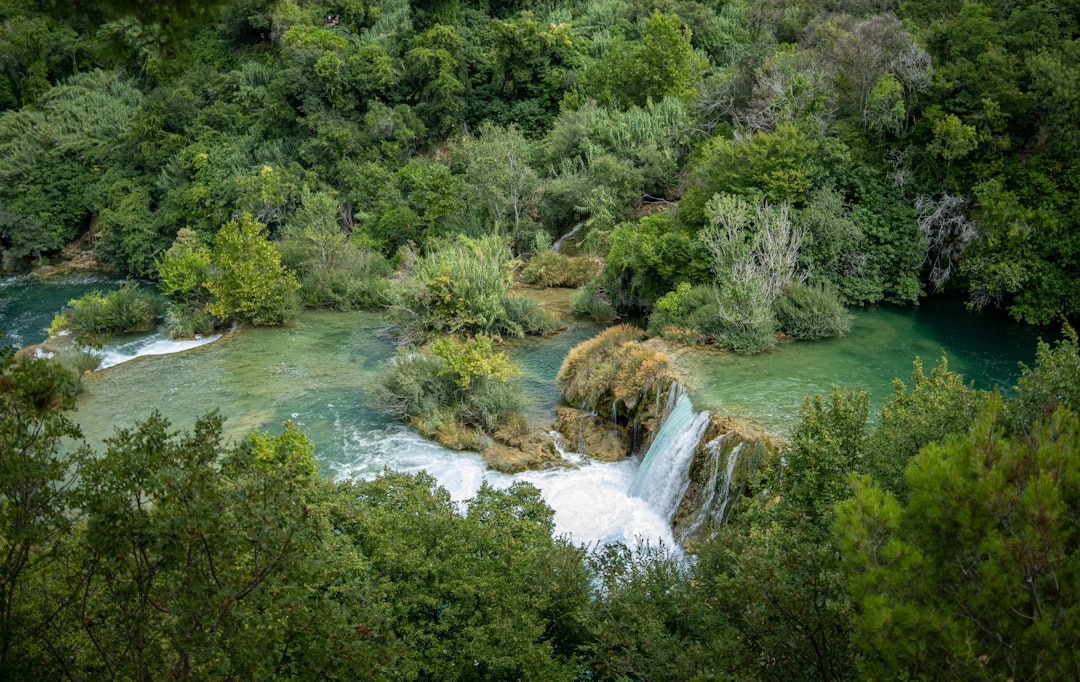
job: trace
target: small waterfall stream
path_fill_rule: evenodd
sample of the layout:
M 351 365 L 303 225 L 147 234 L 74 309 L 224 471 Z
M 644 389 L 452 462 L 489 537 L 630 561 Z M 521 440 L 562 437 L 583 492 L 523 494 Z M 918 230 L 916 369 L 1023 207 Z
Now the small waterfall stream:
M 221 334 L 202 336 L 191 339 L 174 340 L 166 332 L 159 331 L 127 341 L 106 344 L 102 352 L 102 360 L 98 369 L 105 369 L 139 357 L 177 353 L 211 343 L 220 338 Z
M 689 484 L 689 469 L 696 448 L 709 425 L 711 415 L 706 411 L 695 413 L 691 402 L 681 385 L 674 384 L 669 392 L 669 401 L 674 398 L 675 404 L 669 411 L 643 459 L 630 490 L 630 495 L 645 500 L 667 523 L 672 520 Z
M 552 246 L 550 250 L 555 253 L 560 253 L 561 246 L 566 239 L 571 238 L 578 233 L 585 223 L 581 222 L 576 225 L 568 232 L 560 237 Z

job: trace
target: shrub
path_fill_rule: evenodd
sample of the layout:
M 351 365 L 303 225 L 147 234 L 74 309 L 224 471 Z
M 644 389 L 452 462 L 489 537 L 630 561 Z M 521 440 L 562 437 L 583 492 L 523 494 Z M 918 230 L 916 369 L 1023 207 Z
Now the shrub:
M 825 286 L 809 286 L 791 282 L 774 305 L 774 311 L 781 330 L 796 339 L 809 340 L 842 336 L 850 330 L 852 318 L 841 302 L 838 294 L 833 288 Z
M 392 270 L 387 260 L 362 238 L 348 236 L 338 224 L 339 202 L 333 194 L 326 192 L 313 193 L 306 190 L 302 193 L 302 205 L 286 227 L 283 240 L 279 247 L 284 265 L 297 273 L 300 281 L 302 302 L 309 306 L 325 306 L 339 310 L 374 309 L 388 304 L 389 283 L 385 280 Z
M 719 323 L 720 327 L 714 339 L 717 344 L 743 355 L 752 355 L 771 349 L 776 345 L 775 328 L 775 320 L 769 319 L 756 326 Z
M 664 354 L 639 342 L 645 332 L 631 325 L 617 325 L 574 347 L 566 356 L 556 378 L 557 385 L 564 399 L 573 405 L 587 409 L 621 402 L 624 408 L 620 413 L 616 405 L 617 414 L 627 419 L 645 396 L 661 391 L 666 387 L 668 360 Z
M 602 268 L 600 261 L 586 257 L 574 257 L 546 250 L 538 253 L 526 264 L 521 273 L 521 280 L 529 284 L 546 287 L 579 287 L 599 274 Z
M 397 307 L 400 334 L 406 342 L 421 343 L 441 334 L 476 334 L 520 336 L 550 331 L 555 323 L 530 298 L 510 296 L 509 290 L 513 283 L 512 264 L 509 248 L 501 238 L 492 236 L 476 239 L 460 236 L 456 240 L 437 244 L 414 264 L 403 284 Z
M 278 325 L 289 322 L 300 304 L 296 294 L 299 284 L 293 272 L 287 270 L 281 262 L 280 254 L 276 246 L 268 240 L 265 225 L 253 219 L 251 215 L 244 213 L 237 218 L 223 225 L 218 233 L 212 254 L 213 274 L 204 285 L 213 300 L 205 307 L 209 313 L 219 318 L 265 326 Z
M 392 365 L 383 372 L 371 391 L 385 411 L 410 423 L 423 435 L 455 447 L 477 447 L 479 435 L 467 436 L 470 429 L 486 434 L 522 423 L 525 404 L 524 395 L 516 380 L 521 371 L 509 362 L 504 353 L 495 351 L 490 337 L 480 336 L 464 341 L 445 335 L 429 346 L 416 350 L 401 350 Z
M 717 299 L 715 287 L 708 285 L 692 286 L 684 282 L 658 300 L 654 306 L 648 321 L 649 334 L 682 343 L 702 343 L 717 337 L 720 331 Z
M 120 288 L 104 295 L 96 290 L 69 302 L 70 310 L 63 312 L 64 322 L 55 318 L 50 328 L 50 333 L 66 328 L 79 340 L 117 333 L 149 331 L 153 329 L 164 307 L 162 299 L 154 292 L 142 288 L 132 280 Z
M 191 338 L 200 334 L 209 334 L 213 332 L 218 321 L 201 306 L 192 306 L 185 303 L 173 301 L 165 312 L 164 321 L 165 327 L 173 338 Z
M 570 300 L 571 312 L 576 315 L 589 318 L 598 322 L 610 322 L 617 318 L 615 310 L 609 301 L 605 291 L 594 281 L 585 284 L 578 288 L 572 295 Z
M 543 308 L 533 297 L 522 295 L 512 295 L 506 297 L 503 302 L 507 318 L 520 328 L 525 334 L 545 336 L 556 333 L 560 328 L 560 322 L 554 314 Z

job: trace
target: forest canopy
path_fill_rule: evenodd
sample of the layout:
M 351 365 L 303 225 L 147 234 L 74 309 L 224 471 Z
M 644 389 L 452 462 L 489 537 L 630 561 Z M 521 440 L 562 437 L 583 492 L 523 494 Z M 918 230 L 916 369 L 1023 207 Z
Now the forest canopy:
M 281 247 L 315 223 L 351 265 L 339 266 L 294 243 L 284 265 L 297 274 L 305 305 L 379 305 L 380 258 L 395 259 L 403 245 L 423 251 L 438 240 L 504 235 L 515 256 L 528 257 L 579 226 L 579 248 L 596 257 L 613 259 L 596 285 L 618 310 L 644 312 L 681 284 L 712 287 L 717 275 L 706 254 L 707 207 L 717 194 L 784 208 L 799 235 L 798 281 L 843 304 L 910 303 L 935 292 L 955 291 L 976 308 L 1000 306 L 1017 318 L 1040 325 L 1079 311 L 1080 253 L 1076 68 L 1080 12 L 1064 0 L 969 3 L 799 3 L 682 0 L 649 7 L 627 0 L 543 4 L 337 0 L 217 0 L 194 3 L 79 3 L 71 13 L 50 2 L 0 3 L 0 246 L 6 271 L 54 257 L 71 241 L 85 235 L 101 262 L 121 275 L 157 278 L 162 256 L 186 229 L 212 249 L 221 227 L 248 214 Z

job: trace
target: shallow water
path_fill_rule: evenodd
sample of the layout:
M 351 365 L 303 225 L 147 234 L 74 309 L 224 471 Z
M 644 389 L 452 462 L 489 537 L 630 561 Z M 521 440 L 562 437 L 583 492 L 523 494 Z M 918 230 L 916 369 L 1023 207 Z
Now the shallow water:
M 302 314 L 295 326 L 284 330 L 244 328 L 204 347 L 172 355 L 140 358 L 85 376 L 76 416 L 90 442 L 99 443 L 118 425 L 129 425 L 158 409 L 178 428 L 189 428 L 194 418 L 215 406 L 227 418 L 226 431 L 235 440 L 252 428 L 277 431 L 284 420 L 294 421 L 313 442 L 324 476 L 370 478 L 386 468 L 402 471 L 429 470 L 457 501 L 471 498 L 485 479 L 500 487 L 522 479 L 536 484 L 555 511 L 556 533 L 569 534 L 579 543 L 620 541 L 632 545 L 638 537 L 674 545 L 668 525 L 643 501 L 627 494 L 638 464 L 632 460 L 618 464 L 594 463 L 581 459 L 577 469 L 557 468 L 512 476 L 489 472 L 478 454 L 454 452 L 418 437 L 412 430 L 378 412 L 365 392 L 395 352 L 383 318 L 373 314 L 312 312 Z M 523 376 L 529 397 L 550 409 L 558 400 L 553 381 L 564 350 L 596 332 L 590 324 L 554 339 L 525 342 L 513 350 L 515 360 L 528 363 Z
M 909 383 L 915 358 L 921 358 L 927 375 L 945 354 L 949 369 L 961 373 L 979 389 L 999 387 L 1008 393 L 1020 374 L 1019 361 L 1032 365 L 1040 332 L 1049 340 L 1058 336 L 1052 329 L 1024 327 L 1001 316 L 973 315 L 957 301 L 935 301 L 916 308 L 881 307 L 857 313 L 850 333 L 842 338 L 810 342 L 787 343 L 770 352 L 751 357 L 718 352 L 694 352 L 680 355 L 680 362 L 688 368 L 687 382 L 696 406 L 752 419 L 778 433 L 786 433 L 798 418 L 798 410 L 805 395 L 829 394 L 833 384 L 859 387 L 871 392 L 871 416 L 893 392 L 893 378 L 900 378 Z
M 429 470 L 457 501 L 472 497 L 484 479 L 500 487 L 522 479 L 536 484 L 555 511 L 556 529 L 582 543 L 618 541 L 633 545 L 637 537 L 673 545 L 671 532 L 663 518 L 643 500 L 629 494 L 639 466 L 637 458 L 613 465 L 570 456 L 578 468 L 556 468 L 510 476 L 488 471 L 479 455 L 451 451 L 425 440 L 377 410 L 364 391 L 395 354 L 385 318 L 374 314 L 307 312 L 289 329 L 243 328 L 205 346 L 170 355 L 139 357 L 85 376 L 75 417 L 91 442 L 98 446 L 119 426 L 130 426 L 157 409 L 178 428 L 189 428 L 197 416 L 216 408 L 226 417 L 227 436 L 235 440 L 254 427 L 276 431 L 284 420 L 293 420 L 312 441 L 324 476 L 370 478 L 386 468 L 404 471 Z M 922 356 L 927 372 L 946 351 L 951 369 L 965 373 L 978 387 L 1011 386 L 1019 374 L 1017 361 L 1032 362 L 1038 329 L 1025 328 L 1002 319 L 969 315 L 960 305 L 939 302 L 916 309 L 881 308 L 858 312 L 851 334 L 841 339 L 783 345 L 773 352 L 750 358 L 724 353 L 693 351 L 680 354 L 695 407 L 751 418 L 782 434 L 795 423 L 804 394 L 829 392 L 831 383 L 858 385 L 870 391 L 876 405 L 891 395 L 893 377 L 910 377 L 913 358 Z M 522 367 L 522 386 L 531 403 L 530 418 L 535 424 L 547 423 L 558 400 L 553 380 L 567 350 L 599 331 L 599 325 L 576 324 L 559 336 L 517 342 L 508 348 L 512 359 Z M 7 281 L 4 291 L 21 291 L 0 304 L 0 327 L 14 328 L 25 342 L 39 325 L 42 338 L 51 316 L 69 299 L 95 287 L 118 286 L 116 282 L 83 279 L 69 287 Z M 143 348 L 156 342 L 152 339 L 116 341 L 113 352 Z M 29 312 L 36 304 L 47 312 Z

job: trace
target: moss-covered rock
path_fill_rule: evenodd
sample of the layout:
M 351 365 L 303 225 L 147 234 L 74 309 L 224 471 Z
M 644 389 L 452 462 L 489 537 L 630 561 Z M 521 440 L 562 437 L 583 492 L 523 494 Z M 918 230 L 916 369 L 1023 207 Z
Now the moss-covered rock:
M 480 453 L 490 468 L 505 473 L 515 473 L 530 469 L 536 469 L 551 465 L 565 464 L 550 434 L 540 431 L 534 431 L 518 435 L 499 432 Z
M 762 468 L 768 452 L 778 450 L 781 440 L 768 434 L 759 425 L 727 416 L 714 414 L 704 435 L 696 448 L 689 472 L 689 485 L 672 521 L 673 532 L 683 546 L 690 549 L 708 539 L 723 522 L 737 510 L 741 497 L 758 489 L 761 483 Z
M 623 460 L 631 451 L 633 444 L 626 428 L 596 414 L 568 407 L 556 408 L 556 428 L 570 449 L 598 460 L 614 462 Z
M 564 399 L 572 406 L 586 410 L 598 410 L 610 415 L 613 421 L 624 425 L 639 424 L 644 413 L 655 400 L 667 390 L 672 381 L 667 357 L 655 348 L 642 342 L 644 331 L 631 325 L 615 325 L 571 349 L 564 360 L 557 376 L 556 383 Z

